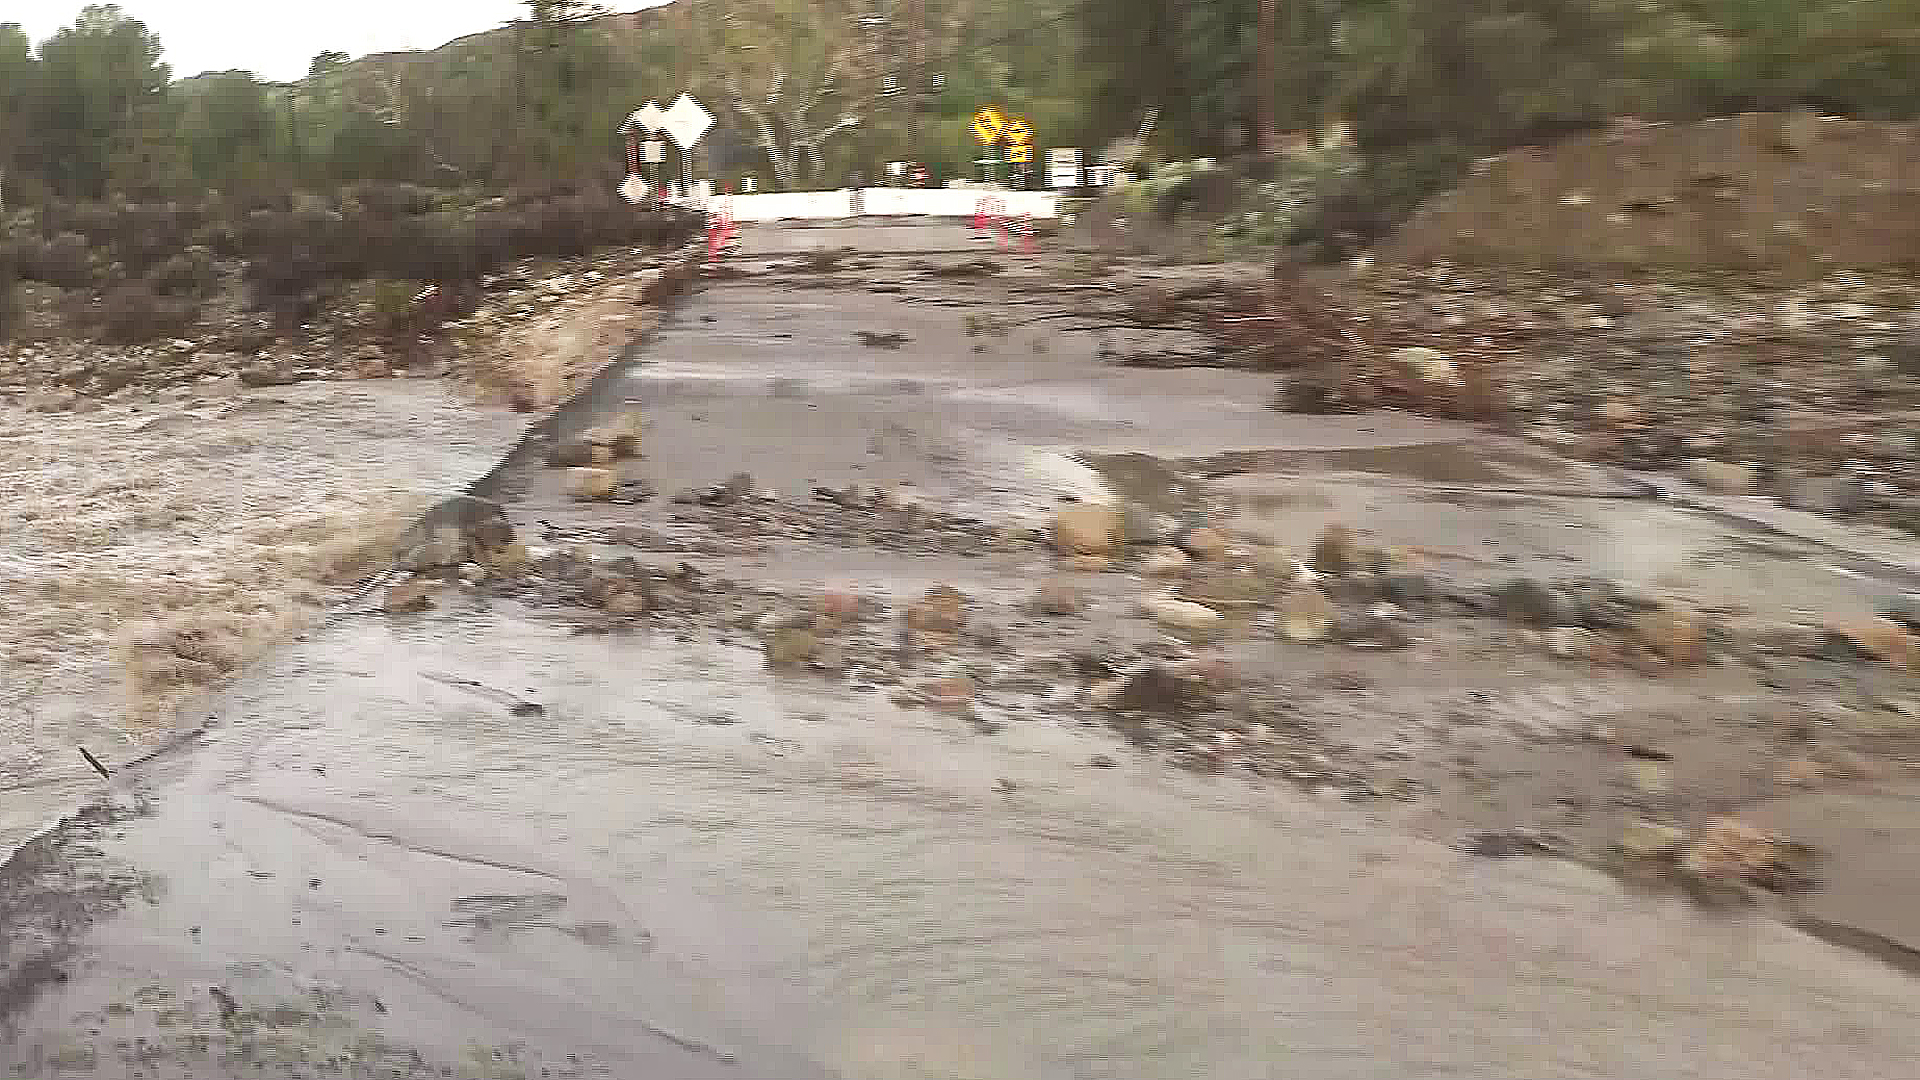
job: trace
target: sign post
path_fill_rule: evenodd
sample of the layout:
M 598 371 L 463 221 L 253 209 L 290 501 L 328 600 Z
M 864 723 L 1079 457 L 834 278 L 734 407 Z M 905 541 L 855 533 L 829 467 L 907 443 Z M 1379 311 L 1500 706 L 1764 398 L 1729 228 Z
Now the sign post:
M 662 109 L 657 102 L 650 101 L 630 114 L 619 129 L 628 139 L 629 182 L 621 185 L 623 197 L 631 186 L 631 181 L 638 181 L 639 149 L 643 149 L 645 163 L 658 166 L 664 163 L 664 143 L 657 138 L 647 138 L 642 146 L 635 145 L 639 136 L 665 135 L 680 150 L 682 167 L 681 193 L 692 194 L 691 150 L 714 124 L 714 117 L 696 100 L 684 92 L 669 107 Z M 670 186 L 665 180 L 655 176 L 664 192 Z
M 1000 110 L 991 105 L 980 109 L 973 118 L 972 131 L 982 147 L 982 157 L 975 162 L 981 167 L 981 177 L 984 182 L 992 182 L 995 178 L 993 171 L 995 160 L 991 150 L 1002 138 L 1006 132 L 1007 120 Z
M 650 137 L 659 129 L 662 111 L 656 102 L 650 101 L 628 115 L 619 127 L 619 132 L 625 137 L 627 154 L 627 176 L 617 189 L 622 197 L 637 205 L 648 197 L 649 185 L 643 174 L 642 164 L 658 162 L 653 150 L 658 143 Z M 657 170 L 647 170 L 654 173 L 653 180 L 658 181 Z
M 1033 131 L 1023 118 L 1013 118 L 1006 124 L 1007 159 L 1010 165 L 1019 175 L 1019 187 L 1027 187 L 1030 174 L 1033 150 Z M 1013 184 L 1014 178 L 1010 171 L 1008 183 Z
M 683 181 L 690 193 L 692 188 L 691 165 L 691 152 L 694 146 L 714 124 L 714 117 L 698 102 L 683 92 L 661 115 L 660 129 L 681 150 Z

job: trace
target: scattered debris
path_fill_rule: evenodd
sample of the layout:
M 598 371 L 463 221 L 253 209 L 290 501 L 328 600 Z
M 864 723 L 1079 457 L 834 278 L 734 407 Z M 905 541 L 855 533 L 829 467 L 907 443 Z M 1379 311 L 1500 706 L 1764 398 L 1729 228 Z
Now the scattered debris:
M 908 608 L 906 623 L 911 630 L 945 634 L 957 634 L 965 626 L 967 601 L 965 595 L 950 586 L 940 585 L 931 588 Z
M 1311 565 L 1312 569 L 1320 573 L 1335 575 L 1344 575 L 1360 568 L 1355 538 L 1351 530 L 1340 523 L 1328 525 L 1313 547 Z
M 1624 829 L 1618 845 L 1622 853 L 1631 858 L 1650 859 L 1666 859 L 1676 857 L 1687 843 L 1687 833 L 1678 826 L 1637 818 Z
M 1712 887 L 1751 885 L 1778 892 L 1804 888 L 1812 882 L 1809 873 L 1814 853 L 1811 849 L 1777 833 L 1764 830 L 1732 817 L 1721 817 L 1703 826 L 1681 856 L 1678 868 L 1697 884 Z
M 1092 504 L 1072 504 L 1056 510 L 1053 526 L 1053 536 L 1057 550 L 1063 555 L 1107 555 L 1112 551 L 1117 539 L 1123 535 L 1121 514 L 1109 507 Z
M 1170 629 L 1193 633 L 1207 633 L 1220 629 L 1225 618 L 1217 611 L 1202 604 L 1170 597 L 1158 596 L 1144 599 L 1141 603 L 1141 611 L 1158 623 Z
M 580 502 L 601 501 L 611 498 L 619 487 L 619 473 L 611 469 L 582 467 L 567 470 L 566 488 L 569 498 Z
M 1511 830 L 1478 832 L 1462 838 L 1457 846 L 1466 854 L 1481 857 L 1511 857 L 1525 855 L 1557 855 L 1566 847 L 1565 839 L 1554 834 L 1531 829 L 1513 829 Z
M 1059 617 L 1072 616 L 1080 613 L 1086 608 L 1086 598 L 1084 590 L 1066 581 L 1055 579 L 1040 584 L 1031 604 L 1036 613 L 1047 616 Z
M 768 638 L 765 645 L 765 651 L 768 662 L 776 666 L 793 666 L 811 661 L 818 655 L 821 647 L 818 636 L 810 629 L 790 627 L 775 630 Z
M 1319 589 L 1309 585 L 1292 590 L 1282 601 L 1279 611 L 1279 630 L 1282 637 L 1296 643 L 1316 643 L 1326 640 L 1333 631 L 1338 614 L 1331 602 Z

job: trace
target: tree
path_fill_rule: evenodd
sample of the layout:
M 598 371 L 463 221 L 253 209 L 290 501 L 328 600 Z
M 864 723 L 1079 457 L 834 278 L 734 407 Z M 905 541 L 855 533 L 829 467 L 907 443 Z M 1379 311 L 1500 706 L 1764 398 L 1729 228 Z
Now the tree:
M 310 63 L 307 75 L 307 80 L 318 80 L 326 78 L 343 68 L 350 62 L 348 53 L 336 50 L 324 50 L 314 55 Z
M 612 94 L 616 64 L 597 20 L 606 14 L 604 7 L 575 0 L 527 0 L 527 16 L 512 25 L 513 103 L 520 122 L 515 128 L 513 172 L 525 176 L 579 173 L 593 159 L 609 153 L 617 118 L 626 111 Z
M 282 172 L 286 141 L 279 111 L 268 87 L 243 70 L 202 75 L 175 85 L 171 94 L 180 110 L 176 133 L 193 176 L 207 187 L 224 188 L 235 182 L 257 182 Z
M 842 83 L 862 67 L 860 59 L 871 60 L 857 20 L 868 8 L 857 0 L 831 0 L 801 5 L 787 0 L 741 0 L 718 12 L 709 4 L 699 10 L 693 31 L 694 47 L 703 51 L 705 96 L 721 102 L 763 153 L 780 187 L 791 187 L 811 181 L 826 171 L 826 144 L 863 123 L 863 102 L 842 93 Z
M 97 197 L 103 192 L 109 175 L 109 159 L 114 136 L 141 123 L 141 113 L 160 102 L 169 77 L 160 42 L 141 21 L 126 16 L 117 6 L 109 4 L 84 7 L 73 26 L 59 30 L 39 48 L 42 94 L 34 125 L 44 143 L 43 165 L 53 186 L 63 194 Z
M 32 107 L 38 92 L 39 76 L 38 63 L 32 52 L 30 41 L 17 23 L 0 23 L 0 213 L 5 209 L 7 184 L 16 169 L 25 159 L 25 145 L 31 131 Z
M 1350 5 L 1344 33 L 1342 102 L 1359 127 L 1363 140 L 1388 144 L 1443 138 L 1476 149 L 1491 149 L 1601 123 L 1627 99 L 1623 45 L 1642 12 L 1631 0 L 1467 0 L 1445 9 L 1395 0 L 1369 0 Z

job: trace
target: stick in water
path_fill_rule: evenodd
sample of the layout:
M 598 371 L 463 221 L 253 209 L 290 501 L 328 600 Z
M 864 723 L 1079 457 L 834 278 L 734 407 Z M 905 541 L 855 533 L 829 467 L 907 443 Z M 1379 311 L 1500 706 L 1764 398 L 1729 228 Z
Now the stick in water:
M 84 747 L 79 747 L 80 752 L 91 767 L 98 772 L 103 779 L 110 779 L 110 775 L 107 769 Z

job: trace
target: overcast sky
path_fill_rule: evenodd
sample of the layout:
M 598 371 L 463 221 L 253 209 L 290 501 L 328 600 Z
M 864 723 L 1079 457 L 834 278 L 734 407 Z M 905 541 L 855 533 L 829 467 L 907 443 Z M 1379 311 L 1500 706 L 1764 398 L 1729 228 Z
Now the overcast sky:
M 272 3 L 261 0 L 121 0 L 120 7 L 159 36 L 176 79 L 211 70 L 244 69 L 266 80 L 284 81 L 303 77 L 313 54 L 333 48 L 357 56 L 367 53 L 432 48 L 458 37 L 493 27 L 526 11 L 517 0 L 312 0 Z M 25 0 L 24 4 L 0 3 L 0 22 L 18 21 L 36 45 L 62 26 L 70 26 L 86 0 Z M 613 10 L 633 10 L 666 0 L 625 0 L 605 3 Z

